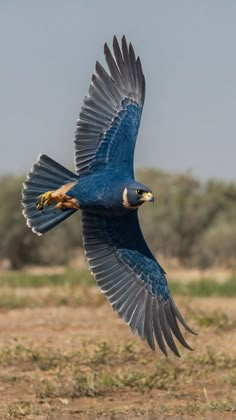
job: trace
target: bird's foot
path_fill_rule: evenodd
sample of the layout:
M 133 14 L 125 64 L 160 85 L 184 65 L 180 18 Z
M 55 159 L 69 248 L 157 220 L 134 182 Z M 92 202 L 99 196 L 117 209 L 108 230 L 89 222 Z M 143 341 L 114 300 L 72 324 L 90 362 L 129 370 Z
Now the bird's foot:
M 55 207 L 63 211 L 64 210 L 68 208 L 74 209 L 78 209 L 80 208 L 77 200 L 76 199 L 69 196 L 65 196 L 65 201 L 61 201 L 57 203 Z
M 42 194 L 38 197 L 38 201 L 36 205 L 36 209 L 43 211 L 44 207 L 49 205 L 53 203 L 57 203 L 55 207 L 61 210 L 64 210 L 68 208 L 74 209 L 78 209 L 80 208 L 77 199 L 66 194 L 66 192 L 70 190 L 73 186 L 75 182 L 72 182 L 64 185 L 58 189 L 56 190 L 48 191 Z
M 46 206 L 50 204 L 54 201 L 52 198 L 52 193 L 55 191 L 48 191 L 42 194 L 38 197 L 38 201 L 36 205 L 36 208 L 39 210 L 43 210 L 44 208 L 44 206 Z

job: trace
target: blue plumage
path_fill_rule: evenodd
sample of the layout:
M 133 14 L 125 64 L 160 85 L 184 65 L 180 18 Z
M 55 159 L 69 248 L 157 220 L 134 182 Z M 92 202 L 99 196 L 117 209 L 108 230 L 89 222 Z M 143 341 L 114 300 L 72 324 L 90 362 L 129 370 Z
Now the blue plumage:
M 68 192 L 69 195 L 77 198 L 80 205 L 81 210 L 85 210 L 89 209 L 91 211 L 98 210 L 103 214 L 110 214 L 111 210 L 121 214 L 126 213 L 126 208 L 124 208 L 123 199 L 123 192 L 126 187 L 129 186 L 129 201 L 135 200 L 135 204 L 137 205 L 136 189 L 144 189 L 149 190 L 147 187 L 131 178 L 129 178 L 123 173 L 117 169 L 113 170 L 110 168 L 105 168 L 94 172 L 85 176 L 80 177 L 78 180 Z
M 79 209 L 81 210 L 84 247 L 90 269 L 95 276 L 98 285 L 116 311 L 143 340 L 147 340 L 150 347 L 154 350 L 156 341 L 163 353 L 167 355 L 166 345 L 179 357 L 179 353 L 172 335 L 186 348 L 190 349 L 181 332 L 178 323 L 191 332 L 178 310 L 169 291 L 164 271 L 150 251 L 143 237 L 138 220 L 138 208 L 146 201 L 155 201 L 150 188 L 134 180 L 133 163 L 134 150 L 142 113 L 145 93 L 145 81 L 140 61 L 135 55 L 132 45 L 128 46 L 123 36 L 121 49 L 115 36 L 113 46 L 113 56 L 106 43 L 104 50 L 110 76 L 97 61 L 96 71 L 93 75 L 88 94 L 84 101 L 76 127 L 75 140 L 75 162 L 77 175 L 75 175 L 45 155 L 41 155 L 29 174 L 23 188 L 22 201 L 28 226 L 36 233 L 41 234 L 46 232 Z
M 53 190 L 64 184 L 77 181 L 78 177 L 70 171 L 59 164 L 52 159 L 45 155 L 40 155 L 38 160 L 34 165 L 27 178 L 23 186 L 22 197 L 22 201 L 24 208 L 23 213 L 27 220 L 27 225 L 36 233 L 40 235 L 48 231 L 67 218 L 75 212 L 75 209 L 66 209 L 63 212 L 56 209 L 54 203 L 46 207 L 39 212 L 36 206 L 39 196 L 48 190 Z
M 90 170 L 93 171 L 98 167 L 100 171 L 104 167 L 114 170 L 118 169 L 119 173 L 128 177 L 133 177 L 133 159 L 129 159 L 134 156 L 134 150 L 140 122 L 142 110 L 140 107 L 135 104 L 129 104 L 126 106 L 124 101 L 122 110 L 114 120 L 111 127 L 105 134 L 100 147 L 97 151 L 94 162 L 90 165 Z

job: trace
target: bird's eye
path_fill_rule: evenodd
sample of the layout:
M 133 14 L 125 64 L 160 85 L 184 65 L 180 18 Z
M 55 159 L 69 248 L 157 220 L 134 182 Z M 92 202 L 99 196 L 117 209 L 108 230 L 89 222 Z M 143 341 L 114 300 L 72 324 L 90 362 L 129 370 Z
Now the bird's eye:
M 137 189 L 137 193 L 140 197 L 143 193 L 143 190 L 139 189 Z

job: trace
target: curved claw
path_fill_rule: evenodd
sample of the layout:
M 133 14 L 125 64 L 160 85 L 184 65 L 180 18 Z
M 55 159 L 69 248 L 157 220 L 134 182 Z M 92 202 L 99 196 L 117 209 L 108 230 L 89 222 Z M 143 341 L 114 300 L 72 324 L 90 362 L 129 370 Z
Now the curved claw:
M 44 206 L 51 204 L 53 200 L 52 197 L 52 195 L 53 191 L 48 191 L 42 194 L 38 197 L 38 201 L 36 205 L 36 208 L 39 210 L 43 210 Z
M 53 203 L 56 203 L 55 207 L 61 210 L 70 209 L 79 209 L 80 207 L 78 202 L 76 198 L 66 194 L 66 192 L 75 184 L 73 183 L 69 183 L 64 185 L 56 190 L 48 191 L 42 194 L 38 197 L 38 201 L 36 205 L 36 207 L 39 211 L 43 211 L 44 207 L 49 205 Z

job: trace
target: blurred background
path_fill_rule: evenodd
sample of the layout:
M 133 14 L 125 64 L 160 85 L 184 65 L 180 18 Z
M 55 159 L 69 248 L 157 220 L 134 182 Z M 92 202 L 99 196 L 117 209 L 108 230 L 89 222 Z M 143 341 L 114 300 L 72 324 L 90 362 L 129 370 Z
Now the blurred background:
M 231 418 L 236 411 L 236 173 L 235 157 L 236 153 L 236 57 L 235 50 L 236 28 L 236 2 L 217 0 L 118 0 L 1 0 L 0 8 L 0 265 L 0 418 L 95 419 L 124 419 L 191 418 L 214 419 Z M 193 336 L 184 332 L 187 341 L 195 351 L 190 352 L 180 349 L 181 359 L 163 357 L 159 351 L 151 352 L 130 330 L 111 308 L 88 271 L 83 252 L 79 212 L 46 235 L 38 238 L 26 225 L 20 204 L 22 184 L 39 153 L 45 153 L 73 171 L 73 139 L 76 121 L 97 59 L 104 65 L 103 46 L 106 40 L 110 46 L 115 33 L 119 39 L 124 33 L 141 59 L 147 83 L 146 98 L 135 156 L 136 178 L 151 187 L 155 196 L 155 205 L 144 205 L 140 210 L 141 224 L 146 240 L 168 275 L 168 285 L 180 310 L 187 322 L 199 335 Z

